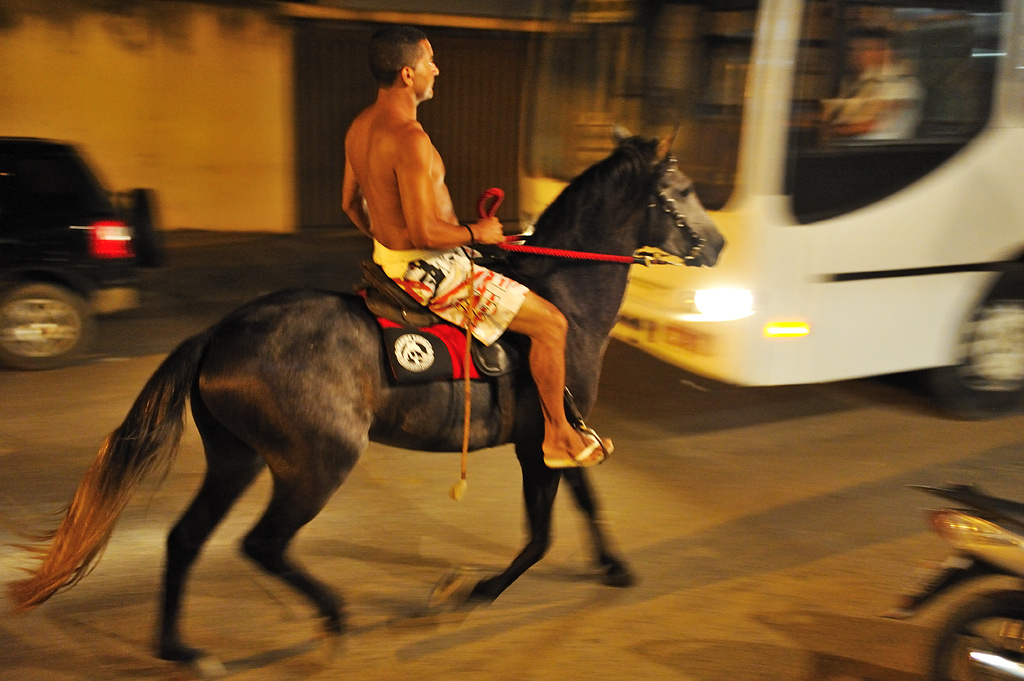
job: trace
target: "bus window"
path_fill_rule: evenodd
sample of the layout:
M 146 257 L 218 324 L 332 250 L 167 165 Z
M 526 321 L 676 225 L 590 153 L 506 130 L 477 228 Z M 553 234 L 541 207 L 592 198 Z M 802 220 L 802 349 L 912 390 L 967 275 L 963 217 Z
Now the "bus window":
M 804 16 L 793 95 L 786 186 L 797 221 L 804 224 L 847 213 L 885 198 L 923 177 L 952 156 L 986 126 L 990 113 L 998 49 L 999 3 L 992 0 L 953 3 L 946 0 L 891 0 L 866 2 L 809 1 Z

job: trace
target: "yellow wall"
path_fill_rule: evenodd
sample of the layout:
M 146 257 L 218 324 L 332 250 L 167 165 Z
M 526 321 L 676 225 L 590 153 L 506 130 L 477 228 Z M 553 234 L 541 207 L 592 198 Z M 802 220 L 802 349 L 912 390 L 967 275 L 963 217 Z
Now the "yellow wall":
M 0 135 L 50 137 L 78 143 L 110 190 L 120 190 L 142 186 L 156 189 L 164 229 L 287 231 L 295 229 L 294 156 L 292 133 L 291 34 L 288 26 L 264 11 L 159 1 L 134 4 L 122 14 L 105 14 L 85 9 L 44 12 L 26 9 L 0 25 Z

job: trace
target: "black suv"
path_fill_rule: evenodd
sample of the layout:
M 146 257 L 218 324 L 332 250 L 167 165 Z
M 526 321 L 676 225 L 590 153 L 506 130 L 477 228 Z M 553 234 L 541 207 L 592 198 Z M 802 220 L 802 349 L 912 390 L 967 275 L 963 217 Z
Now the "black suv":
M 44 139 L 0 137 L 0 364 L 19 369 L 45 369 L 67 364 L 87 346 L 94 329 L 94 315 L 126 310 L 138 306 L 138 266 L 160 264 L 150 215 L 148 190 L 135 190 L 119 197 L 108 194 L 73 145 Z

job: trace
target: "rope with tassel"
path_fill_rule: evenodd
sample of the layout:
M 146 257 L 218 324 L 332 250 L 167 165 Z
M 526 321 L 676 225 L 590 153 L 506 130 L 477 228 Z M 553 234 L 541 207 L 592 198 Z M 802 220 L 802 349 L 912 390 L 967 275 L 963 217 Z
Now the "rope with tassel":
M 471 425 L 471 380 L 470 382 L 472 332 L 477 320 L 477 306 L 478 300 L 476 292 L 474 262 L 470 256 L 470 266 L 469 289 L 465 300 L 467 321 L 465 346 L 463 360 L 464 404 L 464 418 L 460 478 L 449 490 L 449 496 L 455 501 L 460 501 L 468 488 L 467 471 L 468 454 Z M 504 196 L 503 190 L 496 188 L 486 190 L 477 203 L 477 210 L 480 217 L 495 217 Z M 487 202 L 493 199 L 493 203 L 488 207 Z M 472 230 L 470 232 L 472 240 Z
M 467 466 L 470 430 L 471 426 L 471 389 L 470 372 L 472 333 L 476 319 L 476 307 L 474 273 L 474 266 L 471 258 L 469 289 L 466 300 L 467 311 L 466 340 L 463 361 L 464 401 L 464 420 L 460 478 L 449 491 L 449 496 L 455 501 L 460 501 L 464 495 L 468 486 L 467 475 Z

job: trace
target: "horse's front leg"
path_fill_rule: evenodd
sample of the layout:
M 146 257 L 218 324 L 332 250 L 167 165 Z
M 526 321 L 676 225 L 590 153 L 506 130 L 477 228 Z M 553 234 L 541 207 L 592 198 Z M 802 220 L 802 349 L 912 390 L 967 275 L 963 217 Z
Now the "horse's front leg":
M 599 515 L 600 510 L 597 505 L 596 496 L 584 469 L 564 469 L 563 475 L 572 492 L 576 505 L 586 517 L 596 555 L 597 562 L 602 572 L 602 580 L 605 585 L 616 587 L 628 587 L 635 584 L 635 577 L 624 561 L 615 555 L 609 547 Z
M 538 445 L 536 452 L 524 453 L 517 448 L 523 475 L 523 492 L 529 530 L 528 543 L 505 571 L 494 577 L 480 581 L 474 588 L 469 598 L 476 601 L 493 601 L 519 577 L 544 556 L 550 546 L 553 503 L 558 489 L 560 472 L 544 466 L 542 454 Z

